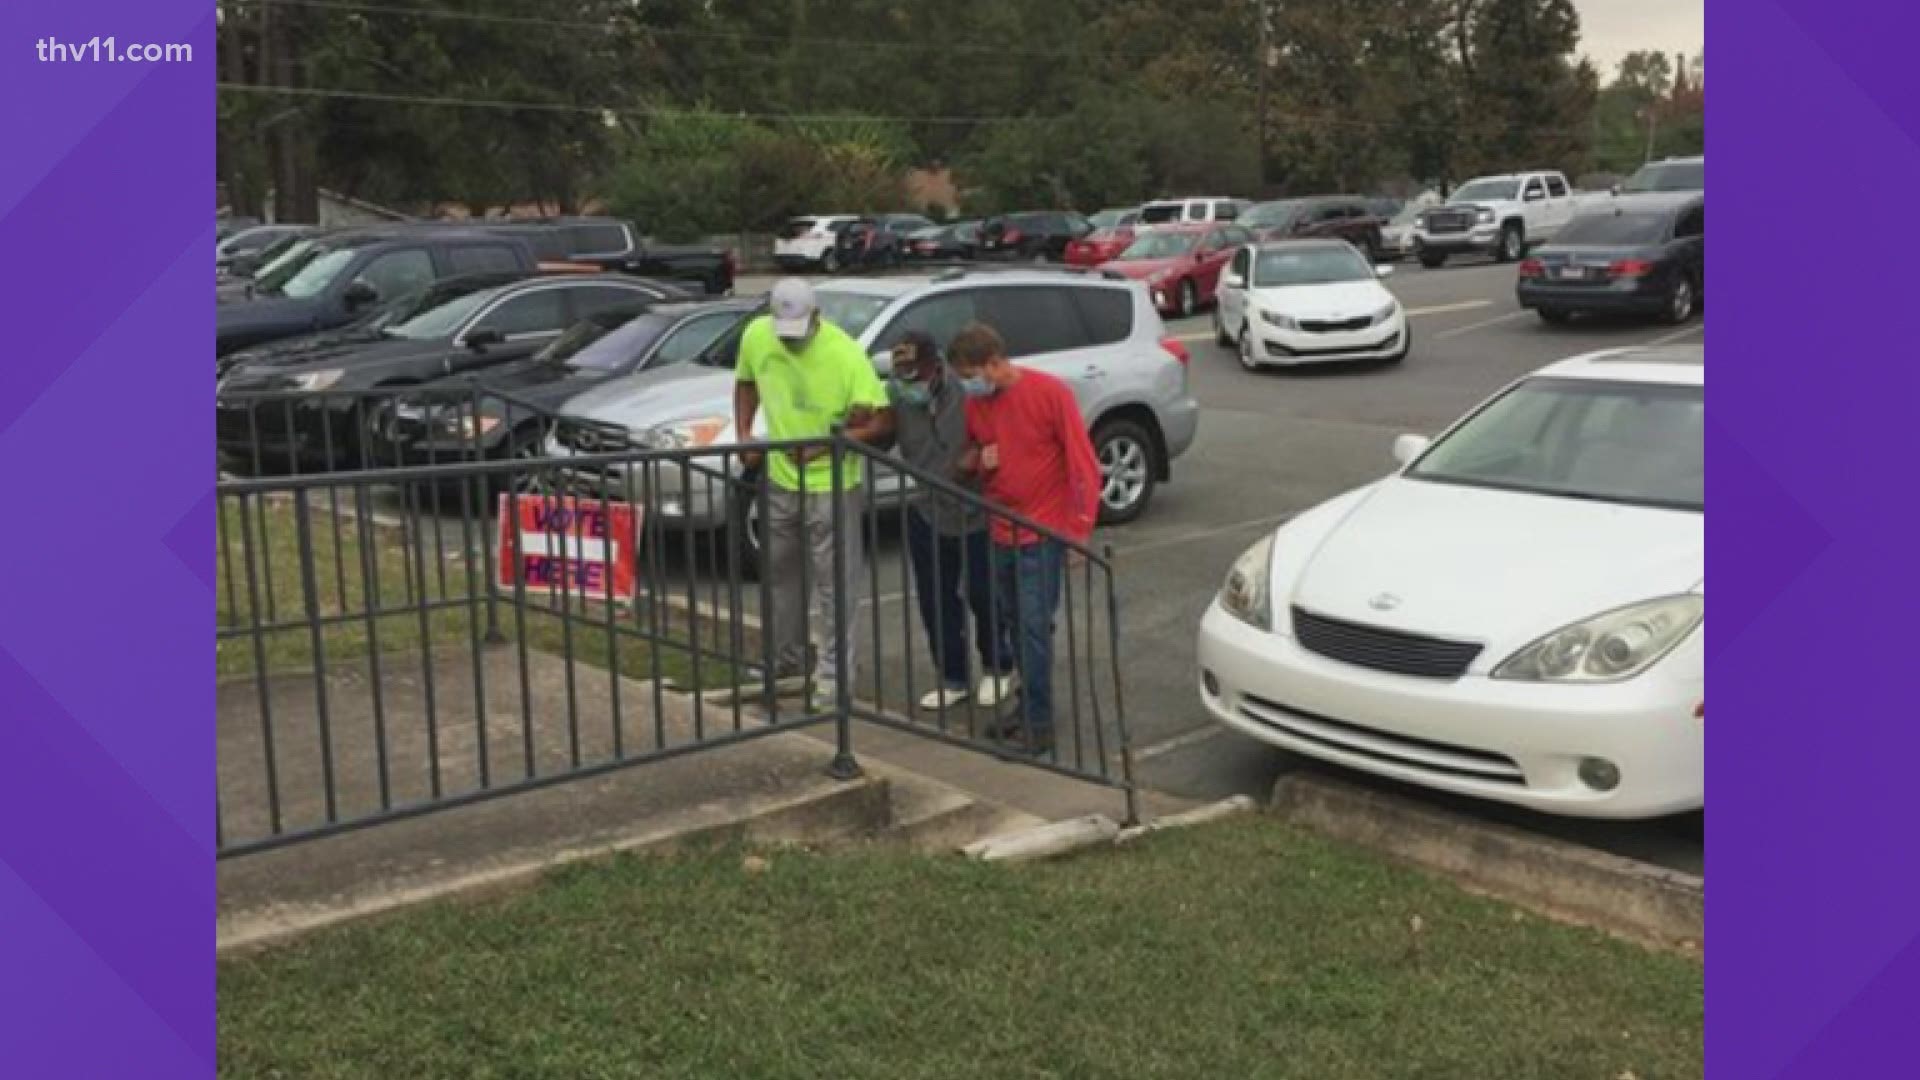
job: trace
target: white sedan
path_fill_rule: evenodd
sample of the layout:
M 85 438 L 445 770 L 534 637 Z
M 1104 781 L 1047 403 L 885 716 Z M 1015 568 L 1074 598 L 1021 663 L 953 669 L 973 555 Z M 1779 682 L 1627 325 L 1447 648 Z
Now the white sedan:
M 1241 364 L 1247 369 L 1318 362 L 1400 361 L 1410 349 L 1409 328 L 1400 302 L 1378 280 L 1391 273 L 1391 267 L 1374 265 L 1356 248 L 1342 240 L 1290 240 L 1249 245 L 1238 250 L 1222 274 L 1216 293 L 1214 332 L 1219 344 L 1236 347 Z
M 1507 387 L 1433 442 L 1404 435 L 1393 446 L 1400 471 L 1298 516 L 1240 556 L 1201 624 L 1198 647 L 1201 701 L 1219 722 L 1280 748 L 1395 779 L 1559 814 L 1639 819 L 1698 809 L 1704 801 L 1704 690 L 1703 349 L 1616 349 L 1556 363 Z

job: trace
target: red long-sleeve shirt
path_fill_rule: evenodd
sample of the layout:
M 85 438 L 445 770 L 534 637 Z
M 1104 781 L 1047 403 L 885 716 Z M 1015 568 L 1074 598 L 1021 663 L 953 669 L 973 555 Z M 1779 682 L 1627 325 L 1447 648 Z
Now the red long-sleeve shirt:
M 990 500 L 1067 537 L 1083 542 L 1093 531 L 1099 504 L 1101 478 L 1098 462 L 1071 389 L 1057 377 L 1023 367 L 1019 380 L 991 395 L 968 399 L 967 430 L 969 441 L 982 448 L 998 447 L 998 468 L 985 471 L 984 495 Z M 1039 541 L 1039 535 L 1023 531 L 1018 536 L 1011 522 L 996 516 L 992 521 L 992 539 L 1000 545 L 1026 545 Z

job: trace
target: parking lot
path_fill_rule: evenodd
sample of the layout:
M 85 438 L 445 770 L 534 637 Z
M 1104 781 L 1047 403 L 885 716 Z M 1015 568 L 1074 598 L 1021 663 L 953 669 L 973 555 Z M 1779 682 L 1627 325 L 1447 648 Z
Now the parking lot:
M 1705 331 L 1701 318 L 1676 328 L 1632 319 L 1550 327 L 1515 302 L 1513 266 L 1465 260 L 1434 271 L 1402 262 L 1387 283 L 1407 307 L 1415 337 L 1411 356 L 1398 367 L 1331 367 L 1248 373 L 1213 339 L 1209 314 L 1168 324 L 1192 351 L 1192 386 L 1204 412 L 1198 439 L 1140 522 L 1096 534 L 1117 555 L 1129 714 L 1142 780 L 1147 786 L 1194 798 L 1265 793 L 1281 770 L 1306 763 L 1216 726 L 1205 714 L 1195 691 L 1195 629 L 1234 557 L 1267 530 L 1332 495 L 1379 477 L 1390 468 L 1389 443 L 1400 432 L 1434 433 L 1509 380 L 1563 357 L 1610 347 L 1652 343 L 1700 343 Z M 1698 873 L 1703 859 L 1699 817 L 1632 825 L 1555 819 L 1449 798 L 1449 805 Z M 740 292 L 764 291 L 773 278 L 742 278 Z M 887 543 L 880 558 L 897 558 L 897 544 Z M 899 582 L 898 570 L 887 569 L 880 580 Z M 1437 799 L 1431 792 L 1408 788 L 1415 798 Z

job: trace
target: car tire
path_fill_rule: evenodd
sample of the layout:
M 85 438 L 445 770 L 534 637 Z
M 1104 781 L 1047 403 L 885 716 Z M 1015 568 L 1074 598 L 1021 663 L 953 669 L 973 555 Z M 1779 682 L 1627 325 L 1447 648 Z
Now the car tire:
M 1188 279 L 1181 282 L 1177 295 L 1177 312 L 1179 317 L 1184 318 L 1190 317 L 1197 313 L 1199 305 L 1197 287 L 1192 279 Z
M 1525 253 L 1526 246 L 1523 228 L 1515 223 L 1508 223 L 1502 227 L 1496 258 L 1497 262 L 1506 263 L 1518 261 Z
M 1663 321 L 1676 325 L 1684 323 L 1693 316 L 1697 303 L 1694 288 L 1689 276 L 1683 274 L 1677 275 L 1668 293 L 1666 306 L 1663 312 Z
M 1256 373 L 1260 372 L 1260 365 L 1255 362 L 1253 354 L 1253 339 L 1249 329 L 1243 327 L 1237 339 L 1236 352 L 1237 358 L 1243 369 L 1249 372 Z
M 744 474 L 735 486 L 729 501 L 729 520 L 726 530 L 726 548 L 735 580 L 746 582 L 760 580 L 764 556 L 762 542 L 763 532 L 757 497 L 758 486 L 757 479 L 753 474 Z
M 1091 439 L 1102 473 L 1102 485 L 1099 523 L 1109 525 L 1126 524 L 1139 518 L 1150 504 L 1157 485 L 1157 443 L 1147 429 L 1137 421 L 1123 418 L 1103 420 L 1095 427 Z
M 1431 269 L 1441 268 L 1447 260 L 1446 254 L 1423 252 L 1419 254 L 1419 261 L 1424 268 Z
M 821 258 L 821 270 L 827 274 L 837 273 L 841 266 L 841 261 L 836 250 L 830 249 Z
M 1537 316 L 1544 322 L 1556 326 L 1568 324 L 1571 320 L 1571 313 L 1565 309 L 1544 307 L 1537 309 Z
M 1226 329 L 1221 313 L 1220 307 L 1217 300 L 1212 315 L 1215 343 L 1222 347 L 1234 347 L 1235 341 Z

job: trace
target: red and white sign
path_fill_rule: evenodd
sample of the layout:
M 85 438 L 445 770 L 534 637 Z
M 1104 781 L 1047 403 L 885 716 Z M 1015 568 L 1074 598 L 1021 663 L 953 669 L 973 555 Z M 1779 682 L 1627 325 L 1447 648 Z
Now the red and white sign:
M 568 594 L 586 599 L 632 600 L 635 589 L 635 539 L 639 514 L 633 505 L 570 497 L 502 495 L 499 504 L 499 546 L 498 585 L 509 590 L 523 583 L 526 590 Z

